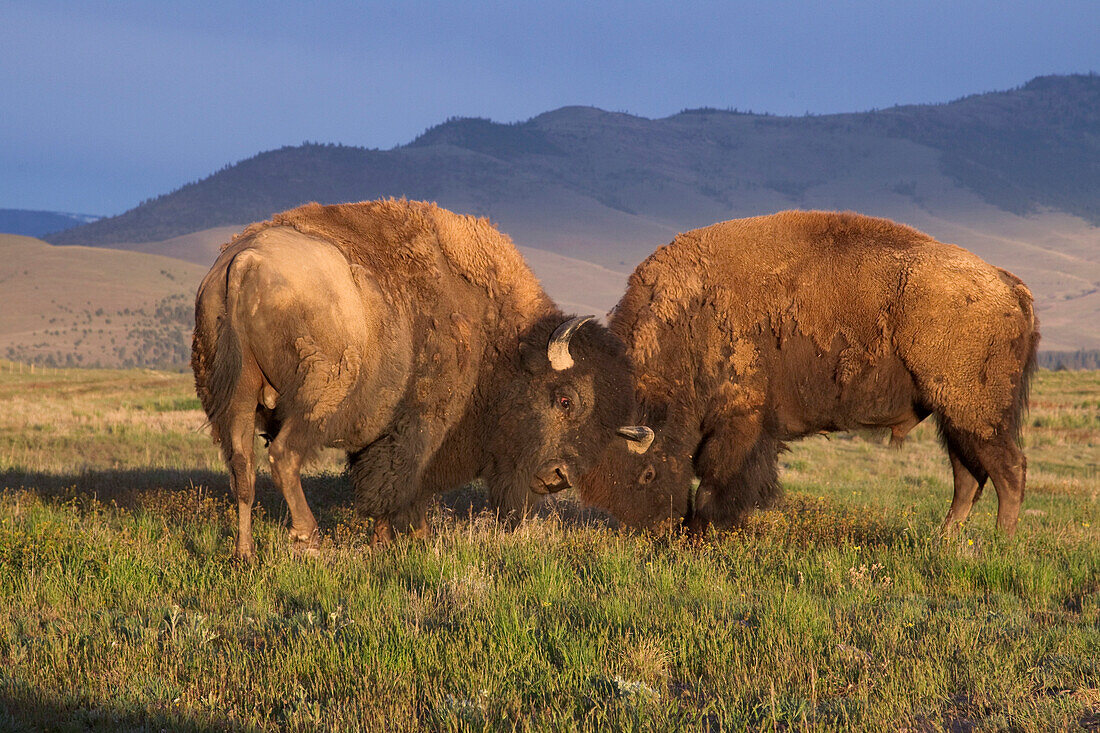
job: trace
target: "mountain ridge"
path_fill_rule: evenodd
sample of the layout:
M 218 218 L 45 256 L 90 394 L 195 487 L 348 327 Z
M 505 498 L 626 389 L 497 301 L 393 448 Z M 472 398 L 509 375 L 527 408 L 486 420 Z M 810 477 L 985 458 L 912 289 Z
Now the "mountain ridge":
M 728 205 L 741 186 L 752 185 L 772 190 L 797 203 L 801 193 L 828 179 L 828 170 L 803 170 L 790 166 L 824 143 L 827 149 L 818 167 L 845 167 L 844 156 L 859 145 L 835 145 L 840 138 L 910 141 L 939 153 L 944 173 L 985 201 L 1013 213 L 1026 214 L 1044 208 L 1066 211 L 1100 225 L 1100 102 L 1100 75 L 1037 77 L 1012 90 L 971 95 L 946 103 L 899 106 L 867 112 L 791 117 L 717 110 L 688 110 L 656 119 L 580 106 L 562 107 L 513 124 L 479 118 L 453 118 L 388 151 L 317 142 L 265 151 L 116 216 L 50 235 L 46 240 L 59 244 L 106 244 L 163 239 L 237 221 L 259 219 L 310 200 L 332 203 L 393 195 L 447 202 L 461 186 L 474 186 L 482 198 L 515 187 L 565 187 L 625 213 L 641 216 L 646 210 L 628 194 L 632 177 L 646 176 L 663 185 L 681 183 L 698 194 Z M 754 135 L 784 159 L 776 171 L 738 170 L 737 151 L 751 146 Z M 1057 165 L 1032 167 L 1042 180 L 1032 183 L 1021 172 L 1037 160 L 1054 161 Z M 269 185 L 248 187 L 259 180 Z

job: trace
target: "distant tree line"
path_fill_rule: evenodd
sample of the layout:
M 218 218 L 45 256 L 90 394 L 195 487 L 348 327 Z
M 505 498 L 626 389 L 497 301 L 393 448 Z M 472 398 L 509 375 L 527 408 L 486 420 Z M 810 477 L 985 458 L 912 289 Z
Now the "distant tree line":
M 1041 351 L 1038 355 L 1038 363 L 1041 368 L 1060 371 L 1069 370 L 1100 370 L 1100 349 L 1086 350 L 1082 349 L 1075 351 Z
M 185 371 L 189 363 L 191 333 L 194 321 L 192 300 L 190 294 L 176 293 L 157 301 L 151 314 L 144 308 L 120 310 L 110 313 L 98 308 L 94 315 L 103 325 L 112 325 L 112 316 L 126 329 L 124 337 L 120 336 L 121 343 L 116 343 L 115 336 L 110 336 L 110 344 L 105 343 L 104 328 L 94 329 L 93 314 L 89 309 L 82 312 L 87 320 L 78 321 L 65 328 L 45 330 L 45 335 L 62 338 L 60 342 L 51 340 L 8 346 L 4 354 L 10 361 L 49 367 L 98 367 L 149 368 L 173 371 Z M 102 337 L 86 345 L 85 339 L 93 334 Z

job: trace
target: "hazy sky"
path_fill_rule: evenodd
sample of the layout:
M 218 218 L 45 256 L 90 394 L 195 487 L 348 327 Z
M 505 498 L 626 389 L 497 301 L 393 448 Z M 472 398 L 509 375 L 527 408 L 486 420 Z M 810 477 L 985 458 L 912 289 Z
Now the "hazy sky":
M 455 114 L 514 122 L 563 105 L 584 104 L 656 118 L 697 106 L 733 107 L 784 114 L 856 111 L 902 103 L 945 101 L 974 92 L 1012 88 L 1039 74 L 1100 71 L 1100 3 L 1096 0 L 983 1 L 823 0 L 763 0 L 759 2 L 358 2 L 205 2 L 0 0 L 0 208 L 32 208 L 111 215 L 263 150 L 308 140 L 390 148 Z

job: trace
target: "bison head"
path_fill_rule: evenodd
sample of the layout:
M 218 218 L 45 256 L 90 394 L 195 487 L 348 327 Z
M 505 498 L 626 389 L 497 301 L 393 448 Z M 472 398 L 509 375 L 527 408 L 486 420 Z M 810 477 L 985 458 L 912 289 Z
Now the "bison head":
M 619 439 L 610 443 L 592 469 L 582 477 L 577 488 L 581 499 L 587 504 L 598 507 L 613 514 L 624 525 L 639 529 L 660 529 L 670 525 L 678 526 L 689 513 L 694 472 L 691 460 L 692 448 L 680 444 L 679 431 L 669 429 L 663 409 L 647 410 L 643 421 L 654 428 L 625 429 L 619 432 Z
M 632 370 L 621 341 L 589 316 L 568 319 L 544 318 L 522 336 L 514 360 L 489 391 L 491 401 L 487 441 L 493 466 L 484 475 L 491 494 L 504 514 L 521 515 L 542 496 L 575 486 L 581 475 L 589 470 L 610 442 L 619 440 L 618 431 L 629 426 L 636 410 Z

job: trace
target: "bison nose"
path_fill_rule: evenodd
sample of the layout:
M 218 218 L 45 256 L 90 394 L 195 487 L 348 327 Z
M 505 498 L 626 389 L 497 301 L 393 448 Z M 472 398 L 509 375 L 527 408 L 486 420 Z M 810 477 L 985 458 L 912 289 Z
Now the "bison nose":
M 569 469 L 565 461 L 559 459 L 547 462 L 535 473 L 534 492 L 544 494 L 555 493 L 571 487 L 572 485 L 569 475 Z

